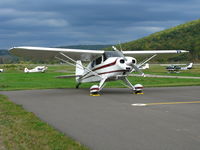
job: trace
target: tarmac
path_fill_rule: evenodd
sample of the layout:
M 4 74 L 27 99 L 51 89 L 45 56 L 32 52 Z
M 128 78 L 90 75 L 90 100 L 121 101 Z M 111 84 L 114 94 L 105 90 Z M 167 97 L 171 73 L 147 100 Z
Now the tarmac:
M 102 90 L 102 95 L 97 97 L 89 96 L 89 89 L 60 89 L 38 90 L 12 91 L 1 91 L 0 93 L 6 95 L 14 102 L 23 106 L 27 110 L 36 114 L 39 118 L 48 123 L 60 131 L 73 138 L 85 145 L 94 150 L 190 150 L 200 150 L 200 86 L 191 86 L 189 87 L 178 87 L 146 88 L 144 91 L 144 95 L 133 95 L 130 90 L 125 88 L 106 88 Z

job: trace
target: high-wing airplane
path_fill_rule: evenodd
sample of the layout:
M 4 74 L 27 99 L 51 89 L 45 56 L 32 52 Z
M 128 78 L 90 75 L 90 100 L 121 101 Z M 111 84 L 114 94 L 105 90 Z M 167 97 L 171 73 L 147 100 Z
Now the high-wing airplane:
M 166 70 L 169 72 L 176 72 L 176 73 L 180 71 L 181 70 L 187 70 L 192 69 L 193 63 L 189 63 L 187 66 L 183 67 L 179 66 L 184 64 L 175 65 L 171 65 L 166 67 Z
M 43 66 L 38 66 L 32 69 L 25 68 L 24 71 L 26 73 L 32 73 L 39 72 L 44 73 L 47 69 L 49 67 Z
M 156 50 L 134 51 L 125 51 L 119 50 L 113 46 L 114 51 L 94 50 L 70 49 L 55 48 L 35 47 L 14 47 L 9 50 L 11 53 L 17 56 L 22 57 L 39 60 L 45 60 L 57 58 L 57 59 L 76 67 L 75 75 L 63 76 L 59 77 L 62 78 L 75 77 L 77 83 L 76 88 L 79 88 L 80 84 L 88 82 L 96 82 L 99 84 L 93 85 L 90 89 L 90 94 L 93 96 L 98 96 L 100 91 L 101 91 L 105 84 L 105 82 L 118 80 L 122 80 L 124 84 L 131 89 L 134 93 L 139 94 L 143 93 L 143 86 L 140 84 L 132 85 L 128 78 L 127 78 L 130 73 L 134 71 L 138 71 L 143 77 L 144 74 L 139 68 L 145 64 L 154 57 L 158 54 L 167 54 L 184 53 L 189 51 L 181 50 Z M 139 54 L 147 54 L 152 55 L 151 57 L 138 64 L 134 56 Z M 91 61 L 86 67 L 82 65 L 82 61 Z

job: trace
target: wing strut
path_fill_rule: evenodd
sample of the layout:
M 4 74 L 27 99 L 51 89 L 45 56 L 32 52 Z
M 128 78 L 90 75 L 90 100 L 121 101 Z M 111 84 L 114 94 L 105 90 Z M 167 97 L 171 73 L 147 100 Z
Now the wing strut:
M 82 67 L 88 71 L 89 74 L 90 72 L 95 75 L 101 77 L 99 78 L 103 79 L 100 75 L 95 72 L 84 66 L 80 66 Z M 76 61 L 68 56 L 61 52 L 60 53 L 61 55 L 75 63 L 76 63 Z M 71 65 L 76 66 L 76 65 L 67 61 L 56 56 L 55 58 L 56 58 L 62 61 Z M 78 63 L 78 65 L 79 65 L 79 64 Z
M 138 68 L 139 68 L 152 59 L 156 56 L 158 55 L 156 54 L 154 55 L 140 63 L 138 66 Z

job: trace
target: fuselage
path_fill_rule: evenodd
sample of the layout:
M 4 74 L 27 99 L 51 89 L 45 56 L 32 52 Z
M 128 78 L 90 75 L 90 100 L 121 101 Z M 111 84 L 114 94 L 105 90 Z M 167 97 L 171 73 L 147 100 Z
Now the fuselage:
M 82 77 L 81 76 L 80 81 L 81 83 L 88 82 L 97 82 L 102 80 L 102 78 L 106 78 L 107 80 L 105 81 L 117 80 L 121 78 L 122 77 L 126 76 L 132 71 L 133 67 L 133 66 L 131 65 L 136 64 L 136 59 L 132 57 L 122 57 L 117 53 L 112 53 L 114 52 L 105 54 L 100 57 L 99 57 L 88 64 L 87 68 L 89 69 L 87 71 L 85 68 L 85 70 Z M 90 70 L 92 71 L 89 71 Z

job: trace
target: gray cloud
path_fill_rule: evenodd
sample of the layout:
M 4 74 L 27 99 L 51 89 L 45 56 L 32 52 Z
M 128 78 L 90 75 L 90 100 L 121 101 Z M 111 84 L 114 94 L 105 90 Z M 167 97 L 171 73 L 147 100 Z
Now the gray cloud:
M 133 40 L 164 29 L 192 20 L 199 18 L 200 2 L 196 0 L 187 1 L 189 0 L 150 0 L 152 1 L 144 0 L 86 0 L 56 0 L 58 1 L 40 0 L 31 1 L 23 0 L 0 0 L 0 47 L 7 48 L 14 46 L 26 45 L 37 46 L 53 46 L 81 44 L 104 44 L 117 43 L 118 41 L 125 42 Z

